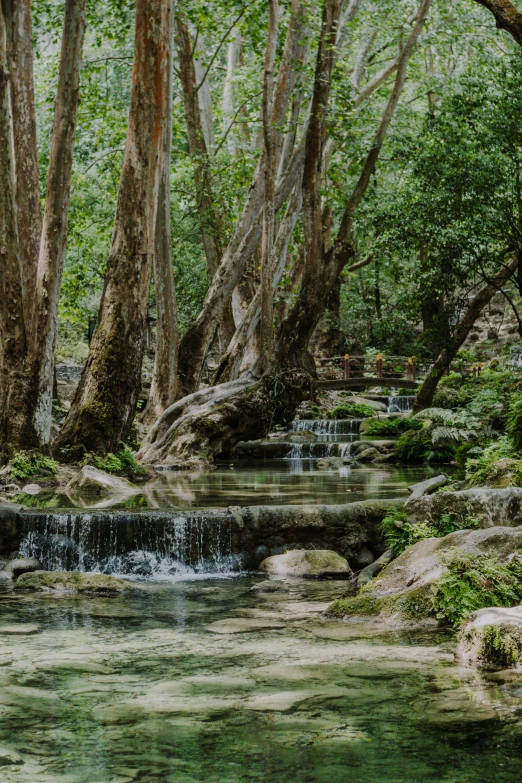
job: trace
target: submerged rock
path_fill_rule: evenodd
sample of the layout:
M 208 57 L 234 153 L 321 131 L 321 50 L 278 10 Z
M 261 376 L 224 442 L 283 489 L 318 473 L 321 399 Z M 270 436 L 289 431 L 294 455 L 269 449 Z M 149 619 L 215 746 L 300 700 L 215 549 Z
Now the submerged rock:
M 457 660 L 466 665 L 482 668 L 522 668 L 522 606 L 511 608 L 487 608 L 474 612 L 460 632 L 456 656 Z
M 136 494 L 140 494 L 141 490 L 126 479 L 109 474 L 90 465 L 86 465 L 71 479 L 66 488 L 66 492 L 84 492 L 90 494 L 110 494 L 115 493 Z
M 293 550 L 282 554 L 269 557 L 260 564 L 259 569 L 271 575 L 277 575 L 318 577 L 341 574 L 349 576 L 353 573 L 346 559 L 331 550 Z
M 372 461 L 381 458 L 381 454 L 375 447 L 371 447 L 359 451 L 356 455 L 356 461 Z
M 67 592 L 109 594 L 117 594 L 131 589 L 130 585 L 124 580 L 103 574 L 75 572 L 36 571 L 24 574 L 16 581 L 15 589 L 25 589 L 40 592 Z
M 422 621 L 433 619 L 432 588 L 448 570 L 439 556 L 457 549 L 465 555 L 493 555 L 500 559 L 505 559 L 522 548 L 522 528 L 494 527 L 486 529 L 457 531 L 442 538 L 425 539 L 410 547 L 382 570 L 380 576 L 368 583 L 357 596 L 336 601 L 328 608 L 328 614 L 334 616 L 377 616 L 397 622 Z
M 273 580 L 264 580 L 253 585 L 249 590 L 249 592 L 259 594 L 268 593 L 266 594 L 279 593 L 287 593 L 291 591 L 288 585 L 284 580 L 275 579 Z

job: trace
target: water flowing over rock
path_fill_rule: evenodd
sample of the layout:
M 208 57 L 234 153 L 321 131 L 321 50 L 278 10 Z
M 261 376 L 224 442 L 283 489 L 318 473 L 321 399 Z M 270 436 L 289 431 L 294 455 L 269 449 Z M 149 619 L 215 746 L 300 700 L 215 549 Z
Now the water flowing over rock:
M 400 395 L 396 396 L 391 396 L 389 399 L 387 410 L 388 413 L 396 413 L 410 411 L 412 410 L 415 399 L 415 395 Z
M 384 550 L 380 527 L 383 518 L 391 507 L 402 507 L 402 500 L 369 500 L 342 505 L 300 505 L 236 507 L 219 510 L 181 511 L 97 511 L 41 512 L 32 510 L 17 513 L 9 529 L 0 528 L 0 552 L 19 550 L 22 555 L 36 557 L 47 571 L 95 571 L 111 574 L 131 574 L 154 577 L 169 577 L 192 573 L 221 573 L 256 568 L 262 557 L 279 553 L 298 544 L 305 549 L 331 549 L 357 566 L 362 550 L 368 550 L 377 558 Z
M 302 419 L 293 421 L 291 428 L 293 432 L 297 432 L 308 431 L 319 434 L 332 434 L 336 435 L 343 434 L 358 434 L 361 421 L 360 419 L 322 419 L 312 420 Z

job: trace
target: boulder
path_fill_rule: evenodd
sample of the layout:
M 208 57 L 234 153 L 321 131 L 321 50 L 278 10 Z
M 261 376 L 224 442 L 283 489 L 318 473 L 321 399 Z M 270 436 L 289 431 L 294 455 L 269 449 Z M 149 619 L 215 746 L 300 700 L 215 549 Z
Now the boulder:
M 351 451 L 354 456 L 366 449 L 370 448 L 374 448 L 380 451 L 387 451 L 395 449 L 396 441 L 390 440 L 361 440 L 353 443 Z
M 383 403 L 369 397 L 357 396 L 352 396 L 348 400 L 349 404 L 363 404 L 372 407 L 376 411 L 383 412 L 387 412 L 387 405 Z
M 292 443 L 306 443 L 312 441 L 317 441 L 318 437 L 316 433 L 308 430 L 302 430 L 297 432 L 286 435 L 285 438 L 286 441 Z
M 120 477 L 109 474 L 90 465 L 86 465 L 71 479 L 66 488 L 66 492 L 80 492 L 99 495 L 119 493 L 131 495 L 141 493 L 140 489 L 136 487 L 128 480 Z
M 42 491 L 42 487 L 38 484 L 34 483 L 30 484 L 26 484 L 22 489 L 22 492 L 29 495 L 38 495 Z
M 476 488 L 453 492 L 440 492 L 432 496 L 426 495 L 414 500 L 409 498 L 407 508 L 409 517 L 412 522 L 426 520 L 430 522 L 438 521 L 444 513 L 454 514 L 462 519 L 469 517 L 477 521 L 480 527 L 488 527 L 500 525 L 514 527 L 522 524 L 522 488 L 513 487 L 504 489 L 486 488 Z
M 260 565 L 259 569 L 271 575 L 285 576 L 320 577 L 339 575 L 350 577 L 352 572 L 346 559 L 331 550 L 292 550 L 280 555 L 275 555 L 265 559 Z
M 94 573 L 36 571 L 19 576 L 14 588 L 38 592 L 57 593 L 64 593 L 68 592 L 113 595 L 132 589 L 128 583 L 121 579 L 106 575 Z
M 456 655 L 457 660 L 465 665 L 489 669 L 522 668 L 522 605 L 511 608 L 487 608 L 474 612 L 460 631 Z
M 7 578 L 15 580 L 23 574 L 33 572 L 41 569 L 42 567 L 41 563 L 34 557 L 30 557 L 26 558 L 12 558 L 2 569 L 1 574 Z
M 381 571 L 380 576 L 368 583 L 356 597 L 336 601 L 328 608 L 328 613 L 334 616 L 378 616 L 396 621 L 427 620 L 433 615 L 431 601 L 432 587 L 442 576 L 446 569 L 439 556 L 457 548 L 464 554 L 491 554 L 503 559 L 522 548 L 522 527 L 493 527 L 480 530 L 461 530 L 441 538 L 425 539 L 410 547 Z
M 381 458 L 381 454 L 375 447 L 371 447 L 362 450 L 358 452 L 355 456 L 357 461 L 368 462 L 377 459 Z
M 412 493 L 408 499 L 407 504 L 416 499 L 425 495 L 428 495 L 437 489 L 447 484 L 449 479 L 443 474 L 440 475 L 415 484 L 408 487 L 408 490 Z

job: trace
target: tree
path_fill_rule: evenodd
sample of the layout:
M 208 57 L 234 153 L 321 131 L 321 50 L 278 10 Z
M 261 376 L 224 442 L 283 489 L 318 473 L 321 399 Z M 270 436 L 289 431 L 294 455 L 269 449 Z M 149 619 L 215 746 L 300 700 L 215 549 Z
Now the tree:
M 141 383 L 141 368 L 149 290 L 154 251 L 155 232 L 163 148 L 167 118 L 170 11 L 170 0 L 137 0 L 136 11 L 135 44 L 129 124 L 111 246 L 98 322 L 82 377 L 66 420 L 55 443 L 55 453 L 72 458 L 91 450 L 103 453 L 117 450 L 130 433 Z

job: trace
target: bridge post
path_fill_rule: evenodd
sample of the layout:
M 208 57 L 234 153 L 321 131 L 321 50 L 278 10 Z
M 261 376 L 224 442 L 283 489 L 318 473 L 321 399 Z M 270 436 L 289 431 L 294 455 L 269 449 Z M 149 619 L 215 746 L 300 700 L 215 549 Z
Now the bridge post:
M 412 381 L 416 381 L 417 379 L 416 356 L 412 356 L 411 358 L 412 376 Z
M 345 380 L 349 378 L 350 374 L 349 358 L 350 360 L 349 354 L 345 354 L 344 359 L 344 376 Z
M 480 361 L 477 365 L 477 373 L 479 377 L 481 374 L 482 368 L 482 364 Z
M 377 378 L 382 379 L 383 375 L 383 354 L 378 354 L 376 357 L 376 374 Z

